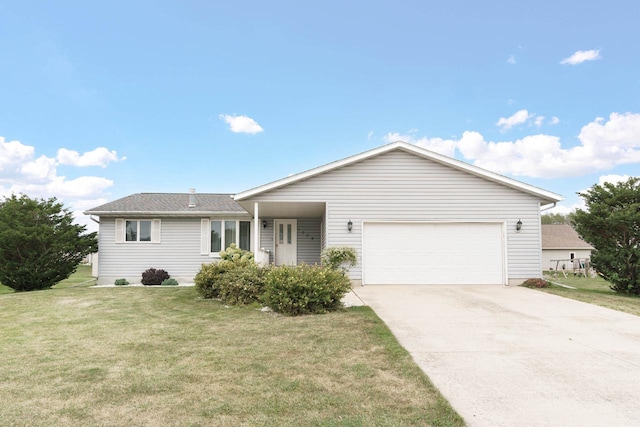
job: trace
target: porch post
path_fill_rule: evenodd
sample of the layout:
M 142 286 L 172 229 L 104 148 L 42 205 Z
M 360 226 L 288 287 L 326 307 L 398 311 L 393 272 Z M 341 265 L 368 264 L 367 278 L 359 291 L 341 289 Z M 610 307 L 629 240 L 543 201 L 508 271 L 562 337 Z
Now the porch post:
M 259 209 L 259 203 L 254 201 L 254 242 L 253 249 L 254 259 L 258 262 L 260 251 L 260 232 Z

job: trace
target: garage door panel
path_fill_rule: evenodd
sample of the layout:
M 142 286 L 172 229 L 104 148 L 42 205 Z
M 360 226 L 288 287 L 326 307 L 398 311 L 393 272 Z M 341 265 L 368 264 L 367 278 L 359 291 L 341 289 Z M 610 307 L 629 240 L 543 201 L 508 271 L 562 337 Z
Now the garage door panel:
M 502 235 L 502 224 L 498 223 L 365 223 L 363 231 L 363 260 L 365 284 L 502 284 L 504 280 L 504 245 Z

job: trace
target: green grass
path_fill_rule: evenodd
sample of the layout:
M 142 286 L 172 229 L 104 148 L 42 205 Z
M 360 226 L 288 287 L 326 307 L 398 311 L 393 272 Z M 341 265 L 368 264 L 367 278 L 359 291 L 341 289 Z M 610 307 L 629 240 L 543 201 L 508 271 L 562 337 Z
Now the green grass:
M 610 289 L 610 284 L 601 277 L 593 278 L 578 277 L 568 273 L 566 278 L 561 275 L 557 277 L 546 276 L 545 278 L 553 282 L 574 287 L 577 289 L 569 289 L 556 285 L 552 285 L 548 288 L 543 288 L 538 290 L 597 305 L 640 316 L 640 298 L 636 297 L 619 294 Z
M 290 318 L 262 312 L 256 307 L 226 307 L 215 301 L 199 299 L 194 288 L 97 288 L 76 287 L 0 295 L 0 358 L 2 365 L 0 372 L 0 425 L 65 426 L 185 425 L 191 426 L 401 426 L 419 425 L 460 426 L 464 423 L 395 339 L 383 322 L 367 307 L 356 307 L 331 314 Z

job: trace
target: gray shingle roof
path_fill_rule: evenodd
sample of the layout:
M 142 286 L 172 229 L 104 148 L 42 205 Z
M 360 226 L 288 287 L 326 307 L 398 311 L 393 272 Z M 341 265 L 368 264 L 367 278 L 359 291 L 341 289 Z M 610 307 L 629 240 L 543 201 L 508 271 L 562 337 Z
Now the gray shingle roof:
M 154 214 L 183 214 L 187 215 L 193 213 L 246 213 L 246 210 L 241 207 L 238 203 L 234 201 L 230 194 L 195 193 L 195 207 L 189 207 L 189 193 L 137 193 L 105 204 L 85 211 L 85 214 L 102 215 L 132 213 L 143 214 L 141 213 Z
M 570 225 L 566 224 L 542 224 L 542 249 L 595 249 L 591 245 L 584 241 Z

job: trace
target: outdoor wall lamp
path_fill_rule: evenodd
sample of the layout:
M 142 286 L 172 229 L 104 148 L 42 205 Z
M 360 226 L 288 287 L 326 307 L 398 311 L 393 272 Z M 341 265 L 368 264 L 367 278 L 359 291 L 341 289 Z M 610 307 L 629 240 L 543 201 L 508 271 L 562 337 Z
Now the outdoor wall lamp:
M 353 227 L 353 223 L 350 219 L 347 224 L 348 231 L 351 232 Z
M 521 220 L 519 219 L 516 224 L 516 230 L 519 231 L 521 230 L 523 224 Z
M 263 228 L 267 229 L 266 228 L 267 226 L 267 222 L 266 220 L 262 220 L 262 224 Z

